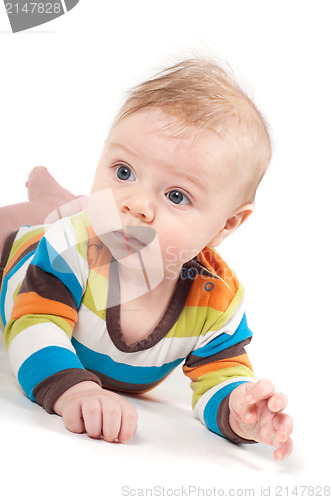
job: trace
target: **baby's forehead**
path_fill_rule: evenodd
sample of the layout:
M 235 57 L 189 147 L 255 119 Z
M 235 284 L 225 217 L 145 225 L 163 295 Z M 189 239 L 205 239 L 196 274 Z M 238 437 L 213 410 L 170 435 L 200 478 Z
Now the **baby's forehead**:
M 170 115 L 162 110 L 158 109 L 146 109 L 148 110 L 138 111 L 116 122 L 111 129 L 108 138 L 109 143 L 113 145 L 115 143 L 124 145 L 128 148 L 133 148 L 138 152 L 143 152 L 149 151 L 154 154 L 158 154 L 158 150 L 153 148 L 158 147 L 162 148 L 167 147 L 169 156 L 188 154 L 189 152 L 191 157 L 193 152 L 204 160 L 207 157 L 229 153 L 229 139 L 228 134 L 224 133 L 223 136 L 212 130 L 207 127 L 199 127 L 186 122 L 180 117 Z
M 119 139 L 125 140 L 127 142 L 139 142 L 143 139 L 150 142 L 163 140 L 168 141 L 172 147 L 180 149 L 182 145 L 189 145 L 195 148 L 205 147 L 206 143 L 211 143 L 211 137 L 214 141 L 214 145 L 225 149 L 233 133 L 231 123 L 229 127 L 224 126 L 221 134 L 216 130 L 198 123 L 193 124 L 187 121 L 183 116 L 167 112 L 162 109 L 157 108 L 147 109 L 134 112 L 115 122 L 111 128 L 107 140 L 112 141 Z
M 193 126 L 188 124 L 185 126 L 174 117 L 169 117 L 166 113 L 148 112 L 136 112 L 117 123 L 109 137 L 109 151 L 113 151 L 116 157 L 128 163 L 130 167 L 139 169 L 143 166 L 145 175 L 153 177 L 157 174 L 160 181 L 173 181 L 180 187 L 182 179 L 184 185 L 208 196 L 218 193 L 222 188 L 234 181 L 234 156 L 228 142 L 213 131 Z

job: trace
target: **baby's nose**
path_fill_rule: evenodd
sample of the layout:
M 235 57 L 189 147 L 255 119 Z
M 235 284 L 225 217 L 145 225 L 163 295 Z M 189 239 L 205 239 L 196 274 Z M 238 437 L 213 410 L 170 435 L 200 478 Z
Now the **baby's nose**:
M 121 211 L 124 213 L 130 213 L 132 216 L 140 218 L 146 222 L 150 222 L 153 220 L 155 213 L 155 207 L 151 199 L 142 193 L 137 196 L 133 196 L 124 200 L 121 204 Z

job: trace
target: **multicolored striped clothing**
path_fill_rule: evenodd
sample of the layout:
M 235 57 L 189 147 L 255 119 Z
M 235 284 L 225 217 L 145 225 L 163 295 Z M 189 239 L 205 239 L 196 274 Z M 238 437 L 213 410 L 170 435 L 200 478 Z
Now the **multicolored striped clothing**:
M 109 251 L 95 235 L 86 211 L 74 216 L 62 219 L 49 227 L 46 232 L 44 226 L 24 227 L 15 234 L 4 269 L 0 297 L 1 320 L 5 329 L 5 343 L 12 367 L 25 393 L 52 414 L 55 400 L 68 388 L 81 381 L 92 380 L 109 389 L 138 393 L 151 389 L 163 381 L 174 368 L 184 361 L 183 370 L 192 382 L 194 412 L 210 430 L 236 442 L 244 442 L 230 429 L 228 401 L 231 391 L 240 384 L 255 380 L 244 346 L 249 343 L 252 335 L 247 325 L 243 305 L 243 289 L 235 276 L 214 249 L 206 247 L 193 259 L 184 265 L 167 312 L 149 337 L 129 346 L 123 338 L 120 327 L 119 283 L 116 264 Z

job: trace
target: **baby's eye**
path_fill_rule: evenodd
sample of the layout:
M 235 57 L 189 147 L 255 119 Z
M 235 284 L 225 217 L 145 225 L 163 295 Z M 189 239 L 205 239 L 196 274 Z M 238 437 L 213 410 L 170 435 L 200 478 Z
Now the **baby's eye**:
M 179 205 L 185 205 L 190 203 L 190 200 L 181 192 L 177 190 L 172 190 L 166 194 L 166 197 L 173 203 Z
M 126 180 L 134 181 L 135 179 L 134 175 L 129 167 L 125 165 L 121 165 L 117 167 L 116 172 L 117 177 L 121 180 L 127 181 Z

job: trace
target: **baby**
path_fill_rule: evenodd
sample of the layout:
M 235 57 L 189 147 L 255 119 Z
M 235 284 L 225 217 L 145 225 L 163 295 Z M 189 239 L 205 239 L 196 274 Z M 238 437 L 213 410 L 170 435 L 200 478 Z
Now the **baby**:
M 183 361 L 183 371 L 192 381 L 194 414 L 212 431 L 236 443 L 262 442 L 274 446 L 274 458 L 279 460 L 291 454 L 292 418 L 283 412 L 288 400 L 267 380 L 256 380 L 244 347 L 250 342 L 252 334 L 247 325 L 243 303 L 243 289 L 236 277 L 214 249 L 253 213 L 256 189 L 270 162 L 271 147 L 266 125 L 256 107 L 225 71 L 214 63 L 193 59 L 177 64 L 140 85 L 132 91 L 112 126 L 99 161 L 90 197 L 78 199 L 56 183 L 43 166 L 34 169 L 27 180 L 29 202 L 0 208 L 0 308 L 7 349 L 12 367 L 25 393 L 48 412 L 61 415 L 68 430 L 109 441 L 129 442 L 137 429 L 137 411 L 118 391 L 139 393 L 152 389 Z

